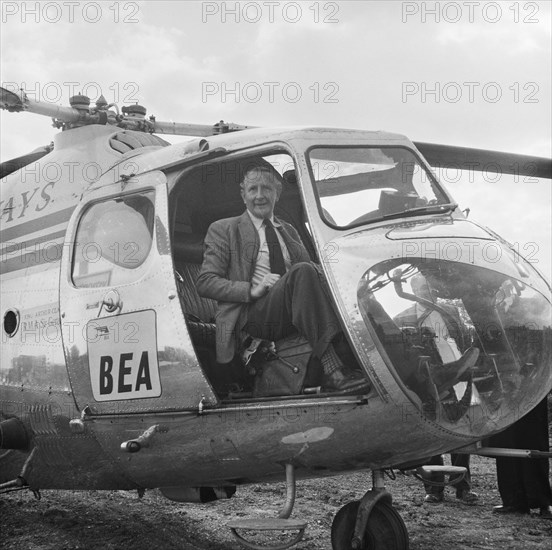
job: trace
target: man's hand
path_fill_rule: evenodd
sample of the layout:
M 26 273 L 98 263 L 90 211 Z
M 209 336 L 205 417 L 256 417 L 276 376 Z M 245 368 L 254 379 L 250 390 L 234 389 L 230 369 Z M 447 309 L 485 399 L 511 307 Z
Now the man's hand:
M 274 284 L 280 279 L 280 275 L 270 273 L 265 275 L 259 284 L 251 288 L 250 295 L 252 300 L 256 300 L 260 298 L 265 295 Z

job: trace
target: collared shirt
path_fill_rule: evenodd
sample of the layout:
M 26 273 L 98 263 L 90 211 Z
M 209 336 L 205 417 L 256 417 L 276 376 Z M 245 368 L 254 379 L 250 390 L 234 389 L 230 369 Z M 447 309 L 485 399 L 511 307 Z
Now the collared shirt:
M 269 252 L 266 240 L 264 220 L 256 217 L 248 210 L 247 211 L 259 236 L 259 251 L 256 260 L 252 280 L 254 286 L 259 284 L 265 275 L 271 273 L 270 269 Z M 282 225 L 275 221 L 273 215 L 270 219 L 276 229 L 276 234 L 282 249 L 286 271 L 291 267 L 291 260 L 288 249 L 280 232 Z

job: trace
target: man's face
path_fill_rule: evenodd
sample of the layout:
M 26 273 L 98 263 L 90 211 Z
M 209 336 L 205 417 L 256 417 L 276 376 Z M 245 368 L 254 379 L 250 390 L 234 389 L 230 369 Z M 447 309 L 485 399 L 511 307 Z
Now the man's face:
M 262 219 L 266 219 L 271 217 L 276 203 L 279 197 L 277 187 L 271 175 L 263 172 L 250 174 L 246 180 L 243 188 L 241 194 L 245 204 L 250 213 L 256 217 Z

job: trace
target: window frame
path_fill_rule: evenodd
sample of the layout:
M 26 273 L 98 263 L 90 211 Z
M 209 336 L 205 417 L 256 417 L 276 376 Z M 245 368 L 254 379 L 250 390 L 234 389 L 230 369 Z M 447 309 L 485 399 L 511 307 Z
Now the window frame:
M 69 282 L 73 288 L 83 290 L 90 288 L 107 288 L 134 283 L 142 277 L 147 269 L 156 240 L 156 191 L 154 187 L 149 186 L 138 190 L 130 190 L 124 193 L 116 193 L 97 198 L 86 205 L 80 214 L 77 222 L 73 241 L 71 245 Z M 75 274 L 76 262 L 76 257 L 78 253 L 78 238 L 81 224 L 83 220 L 92 209 L 98 205 L 110 201 L 114 201 L 124 199 L 133 195 L 138 196 L 148 195 L 152 204 L 153 210 L 150 247 L 143 261 L 135 267 L 128 268 L 115 262 L 111 262 L 115 267 L 132 273 L 136 273 L 136 276 L 128 280 L 115 283 L 111 282 L 111 277 L 103 284 L 81 285 L 75 279 L 82 277 L 91 277 L 95 275 L 101 275 L 105 272 L 101 270 L 92 274 L 81 276 Z
M 311 182 L 317 207 L 319 217 L 324 224 L 333 229 L 340 231 L 348 231 L 358 227 L 380 223 L 386 219 L 382 215 L 369 220 L 365 220 L 350 224 L 345 226 L 334 223 L 328 220 L 324 213 L 320 195 L 316 185 L 318 181 L 315 176 L 312 164 L 311 151 L 318 149 L 379 149 L 384 151 L 387 149 L 403 149 L 409 152 L 428 175 L 430 185 L 438 190 L 443 196 L 447 203 L 451 201 L 450 195 L 440 183 L 430 167 L 421 156 L 418 151 L 403 145 L 365 145 L 353 144 L 349 145 L 327 144 L 310 145 L 304 152 L 306 164 Z

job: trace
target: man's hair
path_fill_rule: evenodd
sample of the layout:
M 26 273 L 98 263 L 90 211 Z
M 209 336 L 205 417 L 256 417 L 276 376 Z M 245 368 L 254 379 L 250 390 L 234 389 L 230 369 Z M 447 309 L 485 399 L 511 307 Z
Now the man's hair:
M 278 195 L 280 195 L 282 188 L 282 183 L 274 169 L 270 167 L 263 165 L 254 165 L 247 168 L 242 179 L 240 183 L 240 189 L 245 190 L 246 183 L 257 181 L 260 178 L 265 174 L 269 176 L 275 187 L 277 191 Z

